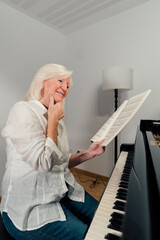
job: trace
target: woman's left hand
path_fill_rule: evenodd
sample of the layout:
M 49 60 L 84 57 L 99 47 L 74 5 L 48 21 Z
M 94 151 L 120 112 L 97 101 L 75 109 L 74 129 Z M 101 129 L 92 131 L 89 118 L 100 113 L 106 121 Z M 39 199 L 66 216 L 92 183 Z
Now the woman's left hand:
M 102 146 L 100 145 L 105 141 L 103 140 L 98 142 L 93 142 L 89 147 L 88 149 L 84 151 L 79 153 L 73 154 L 70 156 L 69 164 L 69 168 L 75 167 L 76 166 L 80 164 L 101 154 L 105 151 L 105 148 Z
M 99 155 L 103 153 L 104 153 L 105 149 L 103 146 L 100 145 L 105 141 L 103 140 L 102 140 L 98 142 L 93 142 L 85 152 L 88 156 L 88 159 L 94 158 L 94 157 Z

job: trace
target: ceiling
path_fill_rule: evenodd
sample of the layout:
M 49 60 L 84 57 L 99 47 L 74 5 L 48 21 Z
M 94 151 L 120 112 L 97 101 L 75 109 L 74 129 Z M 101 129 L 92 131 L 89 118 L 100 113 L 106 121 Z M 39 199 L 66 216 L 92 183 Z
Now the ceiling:
M 69 34 L 90 25 L 119 13 L 125 11 L 138 5 L 146 2 L 150 0 L 0 0 L 1 1 L 20 11 L 46 25 L 64 34 Z

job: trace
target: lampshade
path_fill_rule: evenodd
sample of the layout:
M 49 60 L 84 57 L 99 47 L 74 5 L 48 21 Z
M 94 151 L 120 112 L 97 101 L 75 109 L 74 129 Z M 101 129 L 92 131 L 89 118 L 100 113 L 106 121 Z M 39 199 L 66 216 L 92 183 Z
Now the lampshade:
M 107 91 L 110 90 L 116 89 L 123 90 L 127 90 L 132 89 L 133 71 L 134 70 L 128 67 L 114 66 L 116 67 L 111 67 L 104 70 L 103 71 L 103 90 Z

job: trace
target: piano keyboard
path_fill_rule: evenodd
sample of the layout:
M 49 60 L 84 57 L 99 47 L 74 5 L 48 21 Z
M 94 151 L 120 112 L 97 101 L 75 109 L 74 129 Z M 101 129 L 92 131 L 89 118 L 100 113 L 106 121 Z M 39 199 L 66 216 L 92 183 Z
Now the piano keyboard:
M 87 233 L 84 240 L 105 240 L 103 239 L 117 240 L 121 239 L 123 233 L 122 230 L 123 219 L 125 212 L 125 206 L 127 194 L 127 190 L 132 162 L 133 157 L 133 153 L 122 151 L 111 176 L 99 204 L 94 217 Z

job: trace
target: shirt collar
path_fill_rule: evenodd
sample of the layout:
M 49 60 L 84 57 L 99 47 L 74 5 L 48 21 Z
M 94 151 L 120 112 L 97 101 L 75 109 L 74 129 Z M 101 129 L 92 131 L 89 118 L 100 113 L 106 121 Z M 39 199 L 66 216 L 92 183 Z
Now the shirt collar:
M 38 112 L 40 112 L 48 121 L 48 111 L 46 107 L 38 100 L 29 100 L 29 103 L 33 105 L 34 105 L 34 106 Z M 62 130 L 64 127 L 63 122 L 61 119 L 59 122 L 59 126 Z
M 37 110 L 39 110 L 44 116 L 46 114 L 48 110 L 47 109 L 40 101 L 36 100 L 29 100 L 30 103 L 36 106 Z

